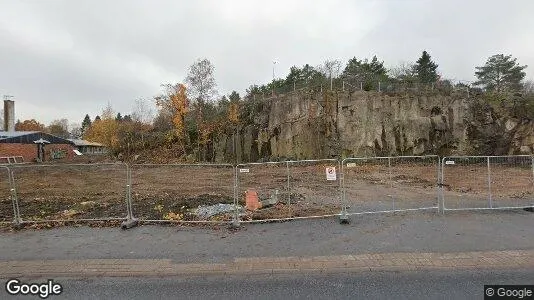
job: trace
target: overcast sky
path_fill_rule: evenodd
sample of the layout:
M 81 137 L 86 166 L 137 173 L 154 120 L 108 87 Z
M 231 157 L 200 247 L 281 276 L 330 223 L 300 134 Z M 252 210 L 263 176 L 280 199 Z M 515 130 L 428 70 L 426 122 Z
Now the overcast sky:
M 35 118 L 46 124 L 55 119 L 68 118 L 70 122 L 80 122 L 87 112 L 94 118 L 110 102 L 115 110 L 125 114 L 131 112 L 135 99 L 151 97 L 160 91 L 160 84 L 183 82 L 189 65 L 199 58 L 207 58 L 214 64 L 219 93 L 225 95 L 235 89 L 242 94 L 249 85 L 266 83 L 272 79 L 272 60 L 277 59 L 276 76 L 285 77 L 291 65 L 318 65 L 326 59 L 339 59 L 345 63 L 350 57 L 367 58 L 375 54 L 389 66 L 418 59 L 422 50 L 427 50 L 439 65 L 439 71 L 444 77 L 460 80 L 473 80 L 474 68 L 483 64 L 490 55 L 501 53 L 515 55 L 520 63 L 528 65 L 527 78 L 534 79 L 534 0 L 470 1 L 460 0 L 426 1 L 422 0 L 342 1 L 294 1 L 288 0 L 250 1 L 226 1 L 90 0 L 42 1 L 0 0 L 0 95 L 13 95 L 16 102 L 16 118 L 21 120 Z

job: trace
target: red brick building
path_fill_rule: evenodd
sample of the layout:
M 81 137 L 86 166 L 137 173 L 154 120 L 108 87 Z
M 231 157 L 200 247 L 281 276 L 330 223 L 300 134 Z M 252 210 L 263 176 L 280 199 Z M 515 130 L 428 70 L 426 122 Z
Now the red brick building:
M 0 131 L 0 157 L 9 157 L 22 156 L 25 162 L 45 161 L 68 160 L 72 159 L 75 155 L 74 151 L 76 148 L 72 141 L 42 132 L 36 131 Z

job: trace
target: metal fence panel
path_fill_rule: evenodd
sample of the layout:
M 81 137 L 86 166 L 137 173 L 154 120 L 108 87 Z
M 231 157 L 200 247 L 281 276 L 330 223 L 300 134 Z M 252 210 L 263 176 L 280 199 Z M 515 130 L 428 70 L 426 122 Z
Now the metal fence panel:
M 0 167 L 0 223 L 11 223 L 15 218 L 15 213 L 14 204 L 11 195 L 11 190 L 9 174 L 10 170 L 6 167 Z
M 534 185 L 533 158 L 530 156 L 498 156 L 494 157 L 489 157 L 490 166 L 489 173 L 491 188 L 491 199 L 492 207 L 496 208 L 519 207 L 530 207 L 534 206 Z
M 490 207 L 489 200 L 488 175 L 488 158 L 477 156 L 462 156 L 458 157 L 444 157 L 442 161 L 442 177 L 444 204 L 444 209 L 457 209 L 480 208 L 485 208 Z
M 409 210 L 438 209 L 439 191 L 438 187 L 439 179 L 439 158 L 435 156 L 405 156 L 402 157 L 347 158 L 342 161 L 343 175 L 343 181 L 342 185 L 344 202 L 349 214 Z
M 245 221 L 287 218 L 292 218 L 291 205 L 297 199 L 292 199 L 290 187 L 290 176 L 288 162 L 268 162 L 266 163 L 254 163 L 240 164 L 236 166 L 237 194 L 238 203 L 243 206 L 246 206 L 246 201 L 247 193 L 256 193 L 260 202 L 266 203 L 272 199 L 276 199 L 278 203 L 268 208 L 256 210 L 247 210 L 247 214 L 240 219 Z
M 229 216 L 236 212 L 219 214 L 212 216 L 204 214 L 197 215 L 198 206 L 209 206 L 223 204 L 234 205 L 234 182 L 235 173 L 234 166 L 227 164 L 137 164 L 131 166 L 132 186 L 132 206 L 133 214 L 138 220 L 160 222 L 164 221 L 173 222 L 221 222 L 228 221 Z
M 394 210 L 429 209 L 437 209 L 439 204 L 439 186 L 440 160 L 438 156 L 405 156 L 401 157 L 391 157 L 391 179 L 393 188 L 396 192 L 393 196 L 394 206 Z
M 385 211 L 394 209 L 393 200 L 394 190 L 390 182 L 391 175 L 389 165 L 390 161 L 389 158 L 351 158 L 343 160 L 343 190 L 344 204 L 347 208 L 348 213 L 372 212 L 377 211 Z
M 445 210 L 517 208 L 534 206 L 534 166 L 531 156 L 519 155 L 517 156 L 479 156 L 445 157 L 443 161 L 442 177 L 444 190 Z
M 340 182 L 341 174 L 340 166 L 338 159 L 322 159 L 318 160 L 288 161 L 290 179 L 290 186 L 292 204 L 291 209 L 293 217 L 306 217 L 332 215 L 338 214 L 341 210 Z
M 20 216 L 23 222 L 62 221 L 85 220 L 116 220 L 125 219 L 127 212 L 126 203 L 127 165 L 118 164 L 75 164 L 31 165 L 12 166 L 11 170 L 19 202 Z

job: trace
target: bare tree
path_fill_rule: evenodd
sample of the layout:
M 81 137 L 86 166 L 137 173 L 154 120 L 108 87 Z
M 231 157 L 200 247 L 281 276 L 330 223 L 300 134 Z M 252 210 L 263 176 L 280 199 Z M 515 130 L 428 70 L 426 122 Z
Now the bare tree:
M 75 139 L 79 139 L 81 138 L 83 134 L 82 133 L 81 125 L 77 123 L 71 123 L 69 127 L 70 127 L 70 138 Z
M 133 109 L 132 116 L 133 121 L 138 122 L 144 124 L 151 124 L 154 118 L 154 111 L 147 105 L 147 101 L 144 99 L 139 98 L 135 101 Z
M 215 69 L 211 62 L 207 59 L 200 59 L 190 66 L 188 74 L 185 81 L 188 85 L 188 92 L 192 98 L 196 100 L 201 103 L 210 101 L 217 94 L 216 87 L 216 82 L 214 76 L 214 71 Z
M 55 135 L 64 138 L 69 138 L 70 133 L 69 132 L 69 123 L 67 119 L 58 119 L 60 120 L 55 120 L 51 122 L 49 126 L 46 129 L 47 132 L 53 135 Z
M 336 59 L 337 60 L 326 60 L 323 64 L 323 65 L 319 67 L 320 71 L 328 78 L 330 79 L 330 88 L 332 91 L 333 85 L 333 79 L 339 76 L 341 69 L 341 63 L 340 61 Z
M 393 67 L 388 70 L 389 75 L 394 78 L 399 80 L 403 80 L 407 78 L 415 78 L 416 74 L 415 68 L 415 64 L 412 62 L 402 62 L 397 66 Z
M 214 76 L 214 67 L 208 59 L 200 59 L 190 66 L 188 74 L 185 81 L 189 85 L 188 90 L 188 94 L 196 101 L 193 103 L 196 111 L 196 121 L 198 128 L 198 133 L 197 146 L 199 157 L 199 162 L 201 159 L 201 137 L 207 137 L 209 132 L 204 121 L 204 112 L 208 106 L 207 103 L 213 99 L 214 99 L 217 94 L 216 87 L 216 82 Z M 206 143 L 203 143 L 204 149 L 204 158 L 205 156 L 207 147 Z

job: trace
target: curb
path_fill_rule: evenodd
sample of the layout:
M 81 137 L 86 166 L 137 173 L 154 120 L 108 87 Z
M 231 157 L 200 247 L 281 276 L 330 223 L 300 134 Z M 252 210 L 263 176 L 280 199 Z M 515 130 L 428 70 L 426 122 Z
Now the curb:
M 304 257 L 263 257 L 235 258 L 232 262 L 222 263 L 177 264 L 170 259 L 100 259 L 66 260 L 0 261 L 0 278 L 34 278 L 49 277 L 59 278 L 66 277 L 70 278 L 75 277 L 150 277 L 173 276 L 263 274 L 310 273 L 361 272 L 394 271 L 453 270 L 464 269 L 479 269 L 530 268 L 534 267 L 534 250 L 508 250 L 502 251 L 439 253 L 390 253 L 326 256 Z

